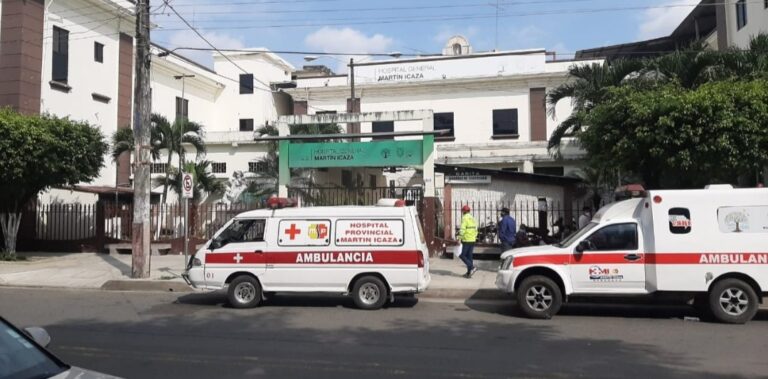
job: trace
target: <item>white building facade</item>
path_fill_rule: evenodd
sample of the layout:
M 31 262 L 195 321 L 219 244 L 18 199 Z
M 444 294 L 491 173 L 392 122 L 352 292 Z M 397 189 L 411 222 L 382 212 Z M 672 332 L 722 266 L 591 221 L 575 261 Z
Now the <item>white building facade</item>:
M 574 64 L 590 64 L 599 60 L 577 62 L 567 61 L 548 61 L 545 50 L 531 50 L 484 53 L 463 53 L 471 50 L 471 46 L 462 37 L 454 37 L 446 46 L 444 55 L 362 63 L 354 65 L 355 90 L 360 112 L 379 112 L 417 110 L 433 110 L 435 122 L 434 129 L 446 132 L 435 137 L 436 163 L 459 166 L 556 175 L 566 175 L 578 169 L 584 153 L 571 144 L 566 144 L 562 152 L 562 159 L 555 159 L 546 148 L 550 135 L 559 122 L 570 114 L 571 105 L 566 101 L 558 103 L 553 117 L 548 116 L 545 101 L 546 91 L 566 82 L 568 68 Z M 297 88 L 286 91 L 293 97 L 295 114 L 312 114 L 330 112 L 343 113 L 351 109 L 350 90 L 347 75 L 296 79 Z M 422 130 L 419 122 L 378 123 L 362 123 L 360 132 L 417 131 Z M 398 186 L 416 184 L 422 180 L 417 173 L 407 171 L 391 178 Z M 421 137 L 397 137 L 403 139 Z

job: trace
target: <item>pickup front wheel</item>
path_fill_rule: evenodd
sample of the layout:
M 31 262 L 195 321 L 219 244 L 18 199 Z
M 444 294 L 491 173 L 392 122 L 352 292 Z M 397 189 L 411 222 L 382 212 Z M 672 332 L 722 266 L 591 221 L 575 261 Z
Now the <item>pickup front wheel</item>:
M 719 321 L 732 324 L 743 324 L 752 319 L 758 311 L 758 298 L 753 288 L 742 280 L 730 278 L 719 281 L 712 286 L 709 295 L 709 305 L 712 315 Z
M 549 319 L 557 313 L 562 305 L 562 292 L 558 285 L 551 279 L 545 276 L 535 275 L 524 279 L 516 292 L 518 304 L 522 311 L 530 318 L 543 319 Z

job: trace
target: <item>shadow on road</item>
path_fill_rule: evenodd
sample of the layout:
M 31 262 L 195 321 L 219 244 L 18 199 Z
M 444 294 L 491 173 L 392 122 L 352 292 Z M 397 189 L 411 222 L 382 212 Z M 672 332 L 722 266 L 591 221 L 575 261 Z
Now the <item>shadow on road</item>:
M 340 307 L 352 309 L 357 309 L 352 299 L 348 296 L 320 294 L 299 294 L 281 293 L 279 294 L 268 294 L 266 300 L 259 306 L 264 307 L 284 307 L 288 308 L 295 307 L 326 308 L 331 308 Z M 226 292 L 221 291 L 206 293 L 193 293 L 181 296 L 175 301 L 175 304 L 211 307 L 217 307 L 230 308 L 227 303 Z M 400 296 L 395 296 L 395 303 L 385 303 L 384 308 L 412 308 L 418 303 L 418 299 L 414 297 Z
M 651 304 L 593 303 L 581 301 L 577 302 L 570 302 L 564 305 L 555 317 L 581 316 L 586 317 L 608 317 L 638 319 L 675 319 L 698 318 L 706 321 L 693 307 L 686 305 L 661 305 Z M 465 302 L 466 306 L 473 310 L 481 312 L 521 318 L 528 318 L 519 309 L 515 300 L 510 297 L 508 301 L 490 302 L 483 302 L 484 298 L 480 293 L 474 295 Z M 768 310 L 760 310 L 752 321 L 768 321 Z

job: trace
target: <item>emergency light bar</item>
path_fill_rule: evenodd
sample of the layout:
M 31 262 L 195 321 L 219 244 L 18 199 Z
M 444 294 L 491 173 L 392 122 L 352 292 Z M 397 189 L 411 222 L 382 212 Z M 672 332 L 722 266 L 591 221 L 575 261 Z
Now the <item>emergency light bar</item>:
M 275 196 L 271 196 L 267 201 L 267 207 L 273 209 L 279 209 L 289 207 L 296 207 L 298 203 L 297 200 L 289 198 L 282 198 Z
M 383 198 L 385 199 L 381 199 L 377 202 L 377 206 L 384 207 L 404 207 L 405 205 L 405 201 L 401 199 L 393 199 Z

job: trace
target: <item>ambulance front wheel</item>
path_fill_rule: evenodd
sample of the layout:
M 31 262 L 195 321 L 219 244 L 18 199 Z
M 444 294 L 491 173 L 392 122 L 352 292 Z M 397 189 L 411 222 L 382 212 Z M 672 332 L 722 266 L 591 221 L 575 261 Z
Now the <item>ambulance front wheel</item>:
M 240 275 L 233 280 L 229 285 L 228 290 L 228 301 L 231 306 L 235 308 L 252 308 L 258 305 L 262 298 L 262 289 L 258 280 L 251 276 L 247 275 Z
M 387 300 L 387 288 L 383 281 L 379 278 L 374 276 L 364 276 L 357 280 L 354 285 L 352 291 L 352 296 L 357 307 L 366 310 L 373 310 L 381 308 Z
M 744 281 L 737 279 L 730 278 L 719 281 L 712 286 L 709 295 L 709 305 L 711 313 L 716 320 L 726 323 L 735 324 L 743 324 L 752 319 L 758 311 L 759 304 L 757 295 L 752 287 Z
M 524 279 L 516 291 L 518 305 L 521 309 L 528 317 L 538 319 L 549 319 L 557 313 L 562 305 L 562 293 L 560 287 L 551 279 L 545 276 L 535 275 Z

